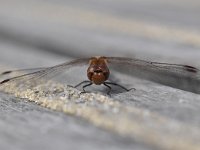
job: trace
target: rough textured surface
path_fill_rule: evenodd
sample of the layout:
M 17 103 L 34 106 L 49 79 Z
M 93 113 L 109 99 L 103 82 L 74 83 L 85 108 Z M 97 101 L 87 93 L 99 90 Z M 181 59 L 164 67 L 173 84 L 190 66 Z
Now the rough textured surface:
M 184 91 L 119 73 L 115 73 L 114 80 L 129 87 L 135 87 L 136 91 L 125 92 L 121 93 L 114 92 L 111 97 L 102 96 L 106 94 L 96 92 L 82 95 L 76 90 L 63 85 L 68 84 L 75 84 L 85 78 L 84 70 L 74 70 L 61 80 L 62 85 L 58 84 L 39 86 L 30 90 L 16 88 L 12 85 L 1 87 L 0 100 L 0 149 L 50 149 L 114 149 L 136 149 L 140 150 L 153 149 L 196 150 L 200 149 L 200 130 L 199 126 L 200 120 L 200 94 Z M 79 1 L 54 1 L 18 0 L 14 1 L 6 0 L 0 4 L 0 54 L 1 71 L 11 68 L 20 68 L 50 66 L 69 60 L 69 56 L 79 57 L 89 55 L 119 55 L 144 58 L 149 60 L 188 64 L 189 65 L 200 66 L 199 60 L 200 54 L 199 48 L 200 34 L 198 27 L 200 23 L 198 18 L 199 10 L 199 1 L 171 1 L 161 2 L 156 0 L 126 1 L 105 1 L 93 2 L 89 0 Z M 106 92 L 103 88 L 92 87 L 87 90 Z M 4 94 L 5 91 L 13 94 Z
M 11 149 L 15 150 L 30 149 L 32 150 L 37 149 L 42 149 L 46 150 L 53 149 L 81 149 L 98 149 L 132 149 L 131 146 L 140 149 L 148 149 L 144 146 L 126 138 L 119 137 L 101 130 L 88 123 L 84 121 L 80 118 L 74 118 L 42 108 L 35 104 L 24 100 L 20 100 L 10 96 L 1 93 L 1 103 L 0 110 L 1 114 L 0 121 L 0 127 L 1 139 L 0 144 L 1 149 Z M 119 142 L 121 144 L 116 144 Z

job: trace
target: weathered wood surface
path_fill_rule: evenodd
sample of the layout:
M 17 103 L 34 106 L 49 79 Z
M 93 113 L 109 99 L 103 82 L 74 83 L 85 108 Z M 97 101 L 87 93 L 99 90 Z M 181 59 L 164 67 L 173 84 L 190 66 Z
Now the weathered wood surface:
M 76 1 L 70 0 L 66 1 L 8 0 L 3 0 L 0 6 L 0 62 L 2 71 L 8 68 L 24 68 L 45 66 L 49 66 L 63 62 L 68 61 L 70 57 L 78 57 L 94 55 L 126 56 L 144 58 L 149 60 L 188 64 L 189 65 L 200 66 L 200 31 L 199 29 L 200 21 L 198 17 L 200 12 L 199 5 L 199 1 L 180 0 L 176 1 L 169 0 L 161 2 L 157 0 L 123 1 L 96 1 L 84 0 Z M 121 83 L 127 84 L 131 87 L 135 87 L 138 90 L 120 94 L 115 94 L 110 98 L 99 95 L 90 94 L 77 98 L 75 89 L 75 94 L 63 101 L 59 101 L 59 97 L 54 97 L 53 101 L 43 97 L 38 98 L 33 95 L 26 100 L 14 98 L 8 94 L 1 93 L 0 98 L 1 102 L 0 109 L 1 113 L 0 122 L 0 149 L 60 149 L 137 149 L 141 150 L 146 149 L 200 149 L 200 130 L 199 126 L 200 122 L 200 96 L 197 94 L 139 79 L 129 76 L 116 73 L 116 78 Z M 74 85 L 77 79 L 82 78 L 75 72 L 70 79 Z M 38 102 L 42 107 L 28 101 Z M 18 93 L 19 97 L 23 97 L 23 93 Z

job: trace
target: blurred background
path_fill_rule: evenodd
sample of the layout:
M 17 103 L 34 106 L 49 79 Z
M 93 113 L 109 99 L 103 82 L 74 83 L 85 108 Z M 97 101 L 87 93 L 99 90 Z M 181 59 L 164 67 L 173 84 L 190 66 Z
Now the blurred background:
M 137 57 L 147 59 L 159 61 L 167 61 L 172 60 L 175 62 L 187 63 L 197 65 L 200 54 L 199 50 L 200 46 L 200 29 L 199 31 L 200 21 L 199 17 L 200 11 L 200 2 L 197 0 L 140 0 L 103 0 L 99 1 L 87 0 L 0 0 L 0 37 L 1 41 L 5 41 L 28 47 L 26 51 L 31 50 L 45 51 L 62 56 L 75 57 L 80 57 L 98 55 L 121 56 Z M 4 53 L 8 50 L 3 47 L 0 51 Z

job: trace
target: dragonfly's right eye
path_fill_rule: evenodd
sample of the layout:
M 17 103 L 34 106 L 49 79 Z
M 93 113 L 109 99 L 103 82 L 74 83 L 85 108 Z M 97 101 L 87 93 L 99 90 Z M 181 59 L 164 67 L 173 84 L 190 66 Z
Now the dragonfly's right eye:
M 88 72 L 87 75 L 89 80 L 91 80 L 94 73 L 92 72 Z

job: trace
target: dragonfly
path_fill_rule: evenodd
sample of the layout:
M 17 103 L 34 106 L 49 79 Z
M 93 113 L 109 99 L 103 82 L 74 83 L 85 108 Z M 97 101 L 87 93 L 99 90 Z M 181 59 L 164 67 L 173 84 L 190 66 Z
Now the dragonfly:
M 153 72 L 165 74 L 175 75 L 179 77 L 184 77 L 194 79 L 200 79 L 200 70 L 195 67 L 187 65 L 166 63 L 156 62 L 147 61 L 134 58 L 118 57 L 95 56 L 94 57 L 82 58 L 77 59 L 57 65 L 51 67 L 37 68 L 29 69 L 15 70 L 11 70 L 3 72 L 0 75 L 8 75 L 16 72 L 33 70 L 33 72 L 24 74 L 10 78 L 8 78 L 0 82 L 0 86 L 7 84 L 8 85 L 12 83 L 26 83 L 28 80 L 30 84 L 32 81 L 36 81 L 42 78 L 44 78 L 48 76 L 54 76 L 63 72 L 69 69 L 77 66 L 81 67 L 82 66 L 88 66 L 87 73 L 88 80 L 85 80 L 78 84 L 72 87 L 76 88 L 82 85 L 82 93 L 86 92 L 85 88 L 94 84 L 95 85 L 102 85 L 106 86 L 108 89 L 107 95 L 108 93 L 109 95 L 112 89 L 112 86 L 117 86 L 121 88 L 126 91 L 130 91 L 131 90 L 135 88 L 133 88 L 129 89 L 117 83 L 108 81 L 109 78 L 111 73 L 110 70 L 110 66 L 113 65 L 117 67 L 119 66 L 123 66 L 124 68 L 128 67 L 129 69 L 137 71 L 138 70 L 150 71 Z

